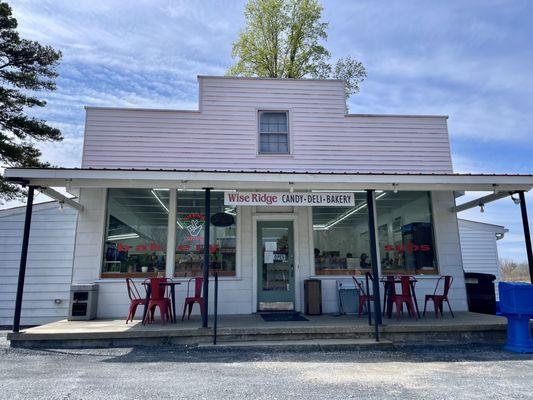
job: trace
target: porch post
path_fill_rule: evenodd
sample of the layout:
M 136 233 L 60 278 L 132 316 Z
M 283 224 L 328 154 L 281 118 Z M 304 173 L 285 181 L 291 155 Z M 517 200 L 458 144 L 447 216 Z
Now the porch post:
M 177 219 L 177 189 L 169 189 L 169 212 L 168 216 L 166 257 L 166 264 L 165 269 L 167 278 L 173 278 L 175 270 L 176 237 Z
M 527 212 L 527 208 L 526 204 L 524 191 L 519 191 L 520 204 L 522 220 L 526 247 L 528 262 L 530 278 L 530 282 L 533 282 L 533 254 L 530 231 Z
M 211 188 L 204 188 L 205 194 L 205 209 L 204 216 L 205 214 L 204 229 L 204 253 L 203 276 L 203 296 L 205 307 L 204 312 L 202 316 L 202 327 L 207 328 L 208 326 L 208 315 L 209 305 L 208 301 L 209 279 L 209 264 L 210 230 L 210 210 L 211 192 Z
M 29 186 L 28 190 L 23 237 L 20 260 L 19 272 L 15 307 L 13 325 L 13 332 L 19 332 L 20 328 L 20 321 L 24 286 L 27 258 L 28 248 L 33 205 L 34 191 L 34 186 Z
M 381 322 L 380 289 L 379 284 L 379 272 L 378 263 L 379 263 L 375 224 L 376 219 L 374 190 L 366 190 L 367 194 L 368 221 L 370 249 L 372 265 L 373 285 L 374 309 L 374 320 L 376 341 L 379 341 L 379 326 Z

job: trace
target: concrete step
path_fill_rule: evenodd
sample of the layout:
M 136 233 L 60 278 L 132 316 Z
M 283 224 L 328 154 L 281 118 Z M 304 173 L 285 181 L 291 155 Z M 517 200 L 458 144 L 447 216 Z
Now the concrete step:
M 309 340 L 286 340 L 268 341 L 270 340 L 256 341 L 224 342 L 219 342 L 215 345 L 211 343 L 202 343 L 197 345 L 199 350 L 234 351 L 330 351 L 355 350 L 368 350 L 387 349 L 392 348 L 392 341 L 383 339 L 377 342 L 373 339 L 311 339 Z

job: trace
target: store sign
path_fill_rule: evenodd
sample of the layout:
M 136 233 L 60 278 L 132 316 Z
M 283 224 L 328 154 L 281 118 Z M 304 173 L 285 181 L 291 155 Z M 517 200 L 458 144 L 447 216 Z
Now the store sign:
M 225 192 L 224 197 L 224 204 L 228 206 L 248 205 L 249 206 L 333 206 L 338 207 L 347 206 L 347 207 L 355 205 L 354 193 L 338 193 L 332 192 L 324 193 L 318 192 L 314 193 L 266 192 Z
M 183 223 L 191 236 L 191 238 L 198 238 L 201 234 L 205 218 L 202 214 L 193 213 L 188 215 L 183 219 Z
M 211 216 L 211 224 L 218 227 L 227 227 L 233 225 L 235 221 L 233 215 L 227 213 L 221 212 L 215 214 Z

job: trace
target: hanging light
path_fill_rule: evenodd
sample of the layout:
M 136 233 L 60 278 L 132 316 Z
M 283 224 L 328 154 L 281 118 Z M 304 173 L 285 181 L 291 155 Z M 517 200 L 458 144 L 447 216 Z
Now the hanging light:
M 482 203 L 479 204 L 480 210 L 481 211 L 479 212 L 484 213 L 484 206 L 486 206 Z
M 59 202 L 58 200 L 59 207 L 59 211 L 61 211 L 61 213 L 64 209 L 64 200 L 60 200 Z
M 393 183 L 392 185 L 393 187 L 393 191 L 395 194 L 398 193 L 398 185 L 397 183 Z
M 512 196 L 510 196 L 514 203 L 514 204 L 518 204 L 516 205 L 520 204 L 520 198 L 516 198 L 515 199 L 514 194 L 514 193 L 510 195 Z
M 289 182 L 289 192 L 292 193 L 294 192 L 294 182 Z
M 500 185 L 495 184 L 491 185 L 493 186 L 493 193 L 496 194 L 499 192 L 498 187 Z

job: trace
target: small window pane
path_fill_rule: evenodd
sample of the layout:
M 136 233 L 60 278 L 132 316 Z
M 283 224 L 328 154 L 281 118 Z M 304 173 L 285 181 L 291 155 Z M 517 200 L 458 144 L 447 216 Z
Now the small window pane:
M 201 191 L 178 191 L 176 215 L 177 221 L 176 232 L 175 277 L 195 277 L 202 276 L 204 255 L 205 192 Z M 226 227 L 217 227 L 211 224 L 210 229 L 210 242 L 209 246 L 210 260 L 210 272 L 217 271 L 220 276 L 234 276 L 236 272 L 236 224 Z M 211 214 L 222 212 L 231 213 L 237 219 L 235 207 L 224 207 L 224 194 L 220 192 L 213 192 L 211 196 Z
M 133 276 L 155 276 L 165 273 L 166 257 L 169 196 L 169 190 L 153 189 L 128 189 L 109 189 L 107 201 L 107 221 L 104 252 L 104 258 L 102 268 L 102 277 L 113 277 L 118 274 L 123 274 Z
M 376 209 L 378 224 L 378 232 L 382 274 L 387 275 L 418 274 L 438 274 L 438 267 L 435 249 L 435 242 L 433 234 L 433 222 L 431 209 L 430 192 L 424 192 L 408 191 L 396 193 L 388 191 L 376 197 Z
M 315 275 L 363 275 L 371 270 L 368 227 L 368 210 L 366 206 L 366 195 L 362 193 L 355 193 L 355 207 L 312 207 L 315 271 Z
M 262 112 L 259 114 L 260 122 L 260 144 L 259 149 L 260 153 L 289 153 L 288 136 L 288 120 L 286 112 Z

